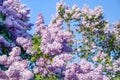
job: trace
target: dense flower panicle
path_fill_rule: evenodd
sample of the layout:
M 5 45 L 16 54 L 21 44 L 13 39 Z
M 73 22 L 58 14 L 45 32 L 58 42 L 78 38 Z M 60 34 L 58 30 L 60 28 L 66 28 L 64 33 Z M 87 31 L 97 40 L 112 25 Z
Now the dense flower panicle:
M 94 69 L 94 65 L 92 63 L 85 61 L 87 60 L 82 59 L 80 63 L 82 71 L 84 72 L 82 73 L 87 73 Z
M 35 66 L 33 69 L 34 73 L 37 74 L 39 74 L 37 73 L 43 74 L 41 75 L 45 77 L 48 73 L 48 71 L 44 68 L 41 67 L 41 69 L 39 66 Z
M 1 76 L 0 79 L 7 79 L 14 80 L 18 79 L 23 80 L 29 80 L 33 77 L 33 73 L 32 72 L 28 70 L 28 61 L 26 60 L 22 60 L 22 58 L 20 56 L 21 51 L 19 47 L 14 47 L 10 53 L 9 52 L 9 56 L 5 55 L 0 56 L 0 64 L 5 66 L 9 69 L 5 71 L 4 76 L 2 72 L 0 75 Z
M 28 28 L 24 28 L 28 26 L 29 27 L 28 25 L 31 25 L 21 21 L 17 19 L 17 20 L 12 16 L 14 15 L 10 15 L 10 16 L 6 18 L 7 19 L 3 22 L 5 25 L 5 26 L 11 33 L 14 37 L 11 38 L 15 39 L 20 36 L 25 37 L 27 37 L 32 36 L 25 31 L 28 30 Z M 13 33 L 13 31 L 14 31 L 14 32 Z
M 15 10 L 17 12 L 16 16 L 21 19 L 23 19 L 23 21 L 28 21 L 30 17 L 29 13 L 30 15 L 30 9 L 28 7 L 27 9 L 25 4 L 21 4 L 20 1 L 21 0 L 8 0 L 4 2 L 3 5 L 5 7 Z
M 59 76 L 64 74 L 62 74 L 62 73 L 64 69 L 67 62 L 73 58 L 74 57 L 70 54 L 63 54 L 56 56 L 53 58 L 53 61 L 50 65 L 50 61 L 47 59 L 41 58 L 43 57 L 39 58 L 36 62 L 36 65 L 33 69 L 34 73 L 40 73 L 44 76 L 46 76 L 47 73 L 51 72 Z
M 78 78 L 74 72 L 75 71 L 70 70 L 66 70 L 65 75 L 65 76 L 64 80 L 80 80 Z
M 62 55 L 55 56 L 53 59 L 53 61 L 52 66 L 57 67 L 61 67 L 65 66 L 65 65 L 68 61 L 73 59 L 73 55 L 69 54 L 60 54 Z
M 27 67 L 26 68 L 26 63 L 25 63 L 22 61 L 17 61 L 15 62 L 11 65 L 7 71 L 5 71 L 5 72 L 9 78 L 10 79 L 18 79 L 23 80 L 21 79 L 25 80 L 29 80 L 33 77 L 33 73 L 29 71 Z M 18 65 L 19 65 L 19 66 L 18 67 Z
M 44 33 L 42 37 L 42 41 L 41 41 L 41 49 L 43 51 L 43 53 L 45 53 L 48 54 L 49 52 L 50 54 L 54 55 L 54 54 L 59 54 L 65 51 L 64 49 L 64 47 L 68 47 L 68 46 L 65 46 L 67 44 L 67 39 L 69 38 L 70 39 L 73 36 L 70 33 L 68 35 L 65 35 L 65 37 L 69 37 L 64 39 L 64 33 L 63 33 L 59 36 L 59 32 L 56 32 L 56 33 L 51 33 L 51 31 L 48 30 L 46 31 L 46 35 L 45 32 Z M 58 38 L 58 37 L 60 37 Z M 45 34 L 45 35 L 44 34 Z M 63 35 L 62 35 L 63 34 Z M 63 38 L 62 37 L 63 37 Z M 67 52 L 67 51 L 66 52 Z
M 22 35 L 23 31 L 25 34 L 25 31 L 31 29 L 29 28 L 32 24 L 31 23 L 27 23 L 20 20 L 17 18 L 16 20 L 15 17 L 13 15 L 9 15 L 4 22 L 5 25 L 8 30 L 9 28 L 11 32 L 12 29 L 13 27 L 16 32 L 17 30 L 19 34 L 20 30 Z M 14 15 L 15 15 L 15 14 L 14 13 Z
M 39 14 L 37 18 L 35 32 L 34 30 L 35 34 L 39 35 L 37 34 L 41 35 L 41 31 L 44 30 L 45 26 L 44 28 L 45 24 L 44 26 L 44 20 L 42 14 Z
M 70 51 L 71 51 L 69 47 L 68 48 L 67 43 L 71 40 L 72 36 L 73 35 L 69 32 L 61 30 L 61 26 L 62 22 L 61 19 L 57 19 L 56 22 L 59 21 L 61 22 L 59 22 L 54 24 L 53 22 L 53 24 L 51 23 L 47 26 L 49 27 L 45 27 L 43 23 L 44 23 L 44 22 L 43 18 L 41 14 L 39 14 L 37 24 L 38 25 L 36 29 L 35 30 L 35 34 L 42 36 L 41 46 L 41 50 L 42 50 L 44 54 L 50 54 L 54 55 L 57 54 L 61 54 L 62 52 L 66 52 Z M 67 51 L 67 50 L 65 51 L 64 47 L 65 48 L 69 50 Z
M 63 19 L 67 20 L 72 19 L 70 20 L 75 19 L 79 20 L 81 15 L 81 10 L 76 6 L 78 5 L 73 5 L 72 9 L 70 9 L 67 5 L 66 7 L 66 3 L 62 1 L 58 3 L 57 3 L 56 7 L 57 13 L 56 17 L 58 18 L 60 15 Z M 62 11 L 62 12 L 61 13 L 61 11 Z
M 33 70 L 36 75 L 38 73 L 43 74 L 41 75 L 45 77 L 48 72 L 49 72 L 48 69 L 49 71 L 48 66 L 50 64 L 49 60 L 47 60 L 41 57 L 42 58 L 40 58 L 36 61 L 36 65 L 33 69 Z
M 16 45 L 17 42 L 17 45 L 22 45 L 18 43 L 16 39 L 19 37 L 22 37 L 26 39 L 26 38 L 29 39 L 27 45 L 28 46 L 32 44 L 31 43 L 32 41 L 31 42 L 32 37 L 31 34 L 27 33 L 27 30 L 30 30 L 32 25 L 34 24 L 28 22 L 30 17 L 30 9 L 26 7 L 26 6 L 25 4 L 21 4 L 20 0 L 6 0 L 3 2 L 3 6 L 0 6 L 0 13 L 4 15 L 5 16 L 5 20 L 2 21 L 5 26 L 5 27 L 9 32 L 11 35 L 10 37 Z M 30 48 L 27 47 L 27 48 L 25 47 L 26 45 L 24 46 L 25 48 L 23 49 L 27 50 L 28 53 L 30 53 L 30 50 L 31 46 L 30 47 Z M 6 44 L 4 45 L 7 45 L 7 41 Z
M 75 63 L 71 64 L 68 64 L 66 68 L 69 69 L 70 69 L 76 73 L 78 73 L 82 72 L 82 69 L 80 68 L 81 66 L 79 64 Z
M 91 28 L 92 31 L 92 28 L 95 32 L 98 31 L 97 27 L 96 26 L 102 23 L 103 19 L 102 21 L 101 17 L 103 13 L 102 7 L 100 6 L 95 7 L 93 10 L 89 9 L 90 8 L 86 5 L 85 4 L 81 11 L 81 16 L 82 14 L 81 18 L 82 20 L 81 21 L 80 28 L 79 26 L 78 30 L 83 32 L 84 34 L 84 30 L 83 29 L 87 28 Z M 93 22 L 89 20 L 93 20 L 91 19 L 95 20 L 94 22 Z M 97 20 L 95 19 L 99 19 Z M 106 22 L 107 22 L 107 21 L 106 20 Z
M 19 56 L 21 52 L 21 51 L 19 47 L 14 47 L 10 53 L 9 52 L 9 56 L 5 55 L 0 56 L 1 57 L 0 60 L 0 64 L 2 65 L 6 65 L 4 66 L 8 67 L 13 63 L 16 61 L 19 61 L 23 59 Z
M 83 59 L 80 63 L 81 64 L 76 63 L 69 65 L 64 73 L 65 77 L 65 80 L 69 80 L 73 79 L 78 80 L 105 80 L 105 79 L 109 80 L 109 78 L 107 76 L 103 75 L 102 74 L 102 69 L 103 71 L 102 65 L 100 65 L 96 68 L 94 67 L 92 63 L 88 62 L 87 61 Z
M 93 17 L 91 16 L 95 16 L 95 18 L 98 18 L 103 12 L 102 7 L 100 6 L 95 7 L 94 10 L 89 9 L 89 6 L 85 4 L 82 9 L 82 11 L 81 11 L 83 15 L 87 15 L 87 16 L 89 19 Z

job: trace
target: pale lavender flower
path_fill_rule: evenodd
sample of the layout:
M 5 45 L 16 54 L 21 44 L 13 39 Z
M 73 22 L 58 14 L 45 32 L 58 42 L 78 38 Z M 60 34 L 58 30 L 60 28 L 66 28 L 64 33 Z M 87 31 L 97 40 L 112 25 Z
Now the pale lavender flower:
M 0 64 L 2 64 L 6 63 L 7 59 L 7 55 L 3 55 L 1 56 L 0 57 Z

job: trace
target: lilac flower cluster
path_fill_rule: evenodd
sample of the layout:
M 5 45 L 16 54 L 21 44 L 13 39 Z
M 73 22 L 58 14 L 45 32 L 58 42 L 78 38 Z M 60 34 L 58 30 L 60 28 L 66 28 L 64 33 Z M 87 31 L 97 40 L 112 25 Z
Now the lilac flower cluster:
M 69 54 L 61 54 L 56 56 L 52 59 L 52 63 L 50 60 L 51 59 L 40 57 L 38 60 L 37 58 L 36 65 L 33 69 L 34 73 L 37 74 L 42 74 L 42 76 L 46 77 L 48 73 L 49 74 L 53 74 L 58 76 L 63 75 L 63 72 L 65 67 L 69 61 L 73 59 L 73 55 Z
M 19 56 L 21 52 L 21 51 L 19 47 L 14 47 L 10 53 L 9 52 L 9 56 L 5 55 L 0 56 L 0 64 L 5 65 L 7 67 L 8 67 L 15 61 L 19 61 L 23 59 Z
M 44 77 L 50 70 L 50 74 L 51 73 L 60 77 L 61 79 L 61 75 L 64 79 L 65 80 L 109 80 L 109 76 L 108 78 L 107 76 L 102 74 L 103 66 L 104 65 L 99 64 L 99 65 L 96 69 L 92 63 L 88 62 L 84 59 L 81 60 L 80 63 L 74 63 L 72 64 L 68 62 L 73 59 L 73 56 L 70 54 L 60 54 L 62 55 L 55 56 L 53 59 L 53 61 L 51 65 L 50 64 L 48 61 L 46 66 L 47 66 L 45 69 L 45 62 L 44 58 L 39 58 L 36 62 L 37 66 L 33 69 L 35 73 L 41 73 Z M 41 67 L 44 66 L 44 68 Z
M 69 54 L 60 54 L 62 55 L 55 56 L 53 59 L 53 61 L 52 66 L 59 67 L 65 66 L 66 62 L 72 60 L 73 59 L 73 55 Z
M 15 43 L 16 43 L 21 46 L 24 46 L 23 48 L 28 51 L 26 52 L 28 53 L 32 52 L 30 51 L 31 47 L 30 45 L 32 45 L 32 37 L 28 32 L 27 34 L 27 30 L 30 30 L 32 25 L 33 25 L 32 23 L 28 23 L 28 22 L 30 18 L 30 14 L 29 16 L 30 12 L 30 10 L 28 7 L 27 9 L 25 4 L 21 4 L 20 1 L 21 0 L 7 0 L 3 2 L 3 6 L 0 6 L 0 10 L 1 14 L 4 14 L 5 16 L 5 20 L 2 20 L 3 24 L 4 24 L 6 29 L 10 32 L 11 36 L 11 38 L 14 42 Z M 28 47 L 25 47 L 24 43 L 25 45 L 26 43 Z M 22 44 L 23 42 L 24 44 Z M 22 41 L 19 41 L 20 40 Z
M 71 9 L 70 8 L 69 6 L 66 6 L 66 3 L 62 1 L 58 3 L 57 2 L 56 11 L 57 9 L 56 17 L 59 18 L 60 16 L 65 20 L 74 20 L 72 19 L 80 20 L 81 16 L 83 20 L 82 19 L 82 23 L 83 23 L 88 25 L 90 24 L 87 24 L 86 20 L 86 17 L 89 19 L 92 19 L 92 15 L 93 16 L 96 18 L 100 17 L 100 16 L 103 12 L 102 7 L 101 6 L 95 7 L 95 9 L 94 10 L 90 9 L 89 8 L 85 3 L 84 7 L 80 10 L 80 8 L 78 8 L 76 4 L 73 5 Z M 83 17 L 84 15 L 85 17 Z
M 76 19 L 80 19 L 81 13 L 80 9 L 76 6 L 78 5 L 73 5 L 72 9 L 71 10 L 69 6 L 66 6 L 66 3 L 62 1 L 61 0 L 58 4 L 57 2 L 56 9 L 57 10 L 56 17 L 62 16 L 61 17 L 65 20 L 69 20 Z
M 79 64 L 77 63 L 72 64 L 68 66 L 66 71 L 63 73 L 65 73 L 65 77 L 64 80 L 72 80 L 70 79 L 77 80 L 108 80 L 110 79 L 106 76 L 101 74 L 103 73 L 102 72 L 103 68 L 102 70 L 102 65 L 99 65 L 96 69 L 92 63 L 85 61 L 87 60 L 82 59 L 80 63 Z
M 10 78 L 9 79 L 13 80 L 16 79 L 25 80 L 29 80 L 34 76 L 32 72 L 28 70 L 27 66 L 28 62 L 29 61 L 23 60 L 21 61 L 17 61 L 12 64 L 6 72 L 5 70 L 6 75 Z M 19 66 L 18 67 L 18 65 L 19 65 Z
M 14 17 L 16 16 L 16 17 L 18 17 L 19 19 L 22 19 L 23 21 L 25 21 L 25 22 L 28 21 L 30 17 L 30 14 L 29 13 L 30 13 L 30 8 L 26 8 L 26 5 L 25 4 L 21 4 L 20 0 L 7 0 L 7 1 L 4 1 L 3 6 L 4 8 L 13 9 L 12 11 L 10 11 L 11 13 L 6 13 L 7 12 L 7 10 L 5 10 L 3 12 L 6 13 L 6 15 L 8 15 L 9 16 L 12 13 L 13 14 L 17 13 L 16 15 L 14 15 Z M 12 13 L 12 11 L 15 13 Z M 26 25 L 27 25 L 27 24 Z M 26 26 L 27 27 L 27 26 Z
M 63 72 L 65 71 L 66 67 L 66 65 L 70 62 L 68 61 L 72 61 L 73 57 L 73 55 L 69 54 L 60 54 L 62 55 L 58 55 L 54 57 L 52 61 L 53 61 L 50 67 L 49 66 L 51 73 L 52 71 L 55 75 L 59 76 L 63 76 L 64 75 Z
M 26 60 L 22 60 L 22 58 L 20 56 L 21 51 L 19 47 L 14 47 L 10 53 L 9 52 L 9 56 L 5 55 L 0 56 L 0 64 L 3 65 L 9 69 L 5 71 L 5 74 L 1 69 L 2 74 L 1 72 L 0 77 L 1 75 L 0 79 L 8 79 L 12 80 L 16 79 L 14 80 L 18 79 L 29 80 L 33 77 L 33 73 L 32 72 L 28 70 L 28 61 Z
M 52 24 L 54 23 L 51 23 L 47 26 L 44 25 L 44 21 L 42 16 L 40 13 L 37 20 L 37 28 L 35 30 L 35 34 L 40 35 L 42 38 L 41 44 L 40 48 L 44 54 L 52 54 L 50 55 L 60 54 L 66 52 L 70 52 L 71 50 L 67 44 L 70 40 L 71 42 L 72 36 L 72 34 L 70 32 L 62 30 L 62 20 L 61 18 L 56 20 L 56 23 Z
M 40 73 L 41 74 L 43 74 L 41 75 L 45 77 L 48 73 L 49 71 L 48 66 L 50 63 L 51 62 L 47 59 L 40 57 L 42 58 L 40 58 L 36 61 L 36 65 L 33 69 L 34 73 L 36 74 Z

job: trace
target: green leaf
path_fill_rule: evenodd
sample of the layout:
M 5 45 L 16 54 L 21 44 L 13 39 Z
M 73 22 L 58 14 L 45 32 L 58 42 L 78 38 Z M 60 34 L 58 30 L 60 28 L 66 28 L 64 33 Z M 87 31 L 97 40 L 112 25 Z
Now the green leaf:
M 0 13 L 0 18 L 3 20 L 7 19 L 6 18 L 6 16 L 2 13 Z
M 105 39 L 105 35 L 102 35 L 101 38 L 104 42 Z
M 35 76 L 35 80 L 45 80 L 43 76 L 40 74 L 36 74 Z
M 47 80 L 58 80 L 58 77 L 52 74 L 48 74 L 46 78 L 44 79 Z
M 32 57 L 31 57 L 30 61 L 33 62 L 35 62 L 37 58 L 34 56 Z
M 101 57 L 98 57 L 98 62 L 102 62 L 103 61 L 99 58 Z

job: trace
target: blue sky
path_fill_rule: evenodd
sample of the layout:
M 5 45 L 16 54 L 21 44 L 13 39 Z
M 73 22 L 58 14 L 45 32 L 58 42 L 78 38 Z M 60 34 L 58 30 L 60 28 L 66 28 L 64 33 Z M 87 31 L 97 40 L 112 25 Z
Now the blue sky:
M 89 6 L 90 8 L 94 8 L 94 7 L 99 5 L 103 7 L 104 12 L 104 16 L 107 20 L 108 18 L 111 23 L 116 21 L 119 20 L 120 20 L 120 0 L 62 0 L 65 2 L 69 5 L 70 5 L 70 8 L 73 4 L 77 4 L 81 9 L 84 4 L 90 5 Z M 46 24 L 48 24 L 51 19 L 51 17 L 54 13 L 55 15 L 56 9 L 56 3 L 60 1 L 61 0 L 22 0 L 22 3 L 26 4 L 30 9 L 31 7 L 31 17 L 30 21 L 33 23 L 37 22 L 36 21 L 37 15 L 40 13 L 42 13 L 44 17 L 45 23 Z M 32 35 L 34 32 L 34 30 L 35 26 L 33 26 L 32 30 L 30 32 Z

